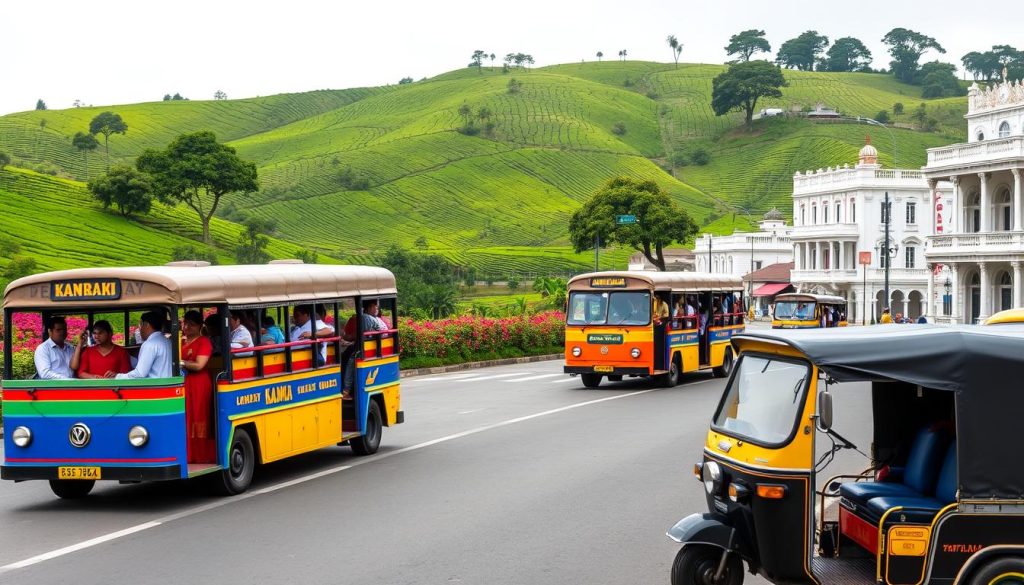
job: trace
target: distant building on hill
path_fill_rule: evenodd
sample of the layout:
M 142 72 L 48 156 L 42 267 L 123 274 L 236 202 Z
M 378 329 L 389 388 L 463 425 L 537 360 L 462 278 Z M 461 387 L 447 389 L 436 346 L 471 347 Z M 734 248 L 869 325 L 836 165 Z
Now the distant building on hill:
M 742 276 L 771 264 L 783 263 L 792 261 L 793 250 L 790 235 L 791 227 L 786 225 L 782 213 L 776 209 L 772 209 L 764 215 L 757 232 L 736 232 L 728 236 L 713 236 L 705 233 L 695 241 L 696 267 L 697 272 L 723 273 Z
M 684 248 L 670 248 L 662 250 L 666 263 L 666 271 L 694 271 L 694 254 L 691 250 Z M 628 271 L 656 271 L 657 269 L 644 255 L 642 252 L 636 252 L 629 257 Z
M 808 119 L 815 120 L 828 120 L 837 119 L 841 117 L 840 111 L 827 107 L 824 103 L 817 103 L 812 111 L 806 113 L 805 115 Z

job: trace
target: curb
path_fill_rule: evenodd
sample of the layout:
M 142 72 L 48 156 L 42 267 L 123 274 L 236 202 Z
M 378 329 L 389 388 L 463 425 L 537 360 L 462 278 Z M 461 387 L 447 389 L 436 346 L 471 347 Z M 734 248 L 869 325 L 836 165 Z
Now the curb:
M 474 369 L 489 367 L 555 360 L 564 358 L 564 354 L 561 353 L 557 354 L 550 354 L 535 356 L 530 356 L 473 362 L 443 366 L 420 368 L 400 371 L 402 378 L 433 374 L 439 374 Z

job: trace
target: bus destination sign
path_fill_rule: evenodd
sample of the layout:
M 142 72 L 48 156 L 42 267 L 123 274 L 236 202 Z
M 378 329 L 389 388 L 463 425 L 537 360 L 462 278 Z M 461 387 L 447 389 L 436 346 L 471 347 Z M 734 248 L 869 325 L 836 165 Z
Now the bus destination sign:
M 55 301 L 81 301 L 118 300 L 121 296 L 121 282 L 117 279 L 78 279 L 72 280 L 52 281 L 50 289 L 50 300 Z
M 600 278 L 592 278 L 589 285 L 593 288 L 624 288 L 627 286 L 625 277 L 602 277 Z

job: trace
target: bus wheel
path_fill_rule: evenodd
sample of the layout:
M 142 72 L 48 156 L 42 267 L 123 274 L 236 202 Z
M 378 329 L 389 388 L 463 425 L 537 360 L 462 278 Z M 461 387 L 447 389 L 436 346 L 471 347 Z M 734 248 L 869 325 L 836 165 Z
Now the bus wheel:
M 583 385 L 588 388 L 597 388 L 600 384 L 603 377 L 599 374 L 582 374 L 580 375 Z
M 727 347 L 724 354 L 722 366 L 713 369 L 713 376 L 720 378 L 728 377 L 731 371 L 733 364 L 733 357 L 731 348 Z
M 677 354 L 672 361 L 668 372 L 659 376 L 659 382 L 662 387 L 670 388 L 676 386 L 679 382 L 681 374 L 681 368 L 679 356 Z
M 609 375 L 608 377 L 608 381 L 611 382 L 621 382 L 624 376 L 620 375 Z
M 49 484 L 54 494 L 63 499 L 78 499 L 83 498 L 89 494 L 94 487 L 95 481 L 91 480 L 50 480 Z
M 369 405 L 365 433 L 361 436 L 349 441 L 353 452 L 357 455 L 362 456 L 374 454 L 378 449 L 381 441 L 382 433 L 382 416 L 377 401 L 371 399 Z
M 970 585 L 1017 585 L 1023 581 L 1021 577 L 1024 573 L 1024 557 L 1002 557 L 985 564 L 975 572 L 970 581 Z
M 236 495 L 246 491 L 252 480 L 255 468 L 255 449 L 251 438 L 247 430 L 243 428 L 235 429 L 228 455 L 227 468 L 220 472 L 220 480 L 217 484 L 217 490 L 224 495 Z
M 681 549 L 674 560 L 671 571 L 671 585 L 742 585 L 744 577 L 742 562 L 738 554 L 734 552 L 729 554 L 725 568 L 720 579 L 716 581 L 714 577 L 720 563 L 723 550 L 717 547 L 705 545 L 688 545 Z

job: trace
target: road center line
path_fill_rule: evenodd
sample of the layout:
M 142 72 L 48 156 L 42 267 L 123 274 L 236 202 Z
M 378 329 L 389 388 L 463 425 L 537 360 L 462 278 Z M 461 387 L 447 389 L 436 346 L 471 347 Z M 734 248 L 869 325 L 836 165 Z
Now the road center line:
M 252 490 L 240 495 L 221 499 L 100 536 L 12 563 L 0 567 L 0 574 L 31 566 L 134 534 L 204 512 L 297 485 L 347 470 L 354 467 L 495 429 L 591 405 L 653 392 L 659 389 L 653 388 L 590 400 L 515 418 L 453 434 L 355 461 L 351 463 L 323 470 L 263 488 Z

